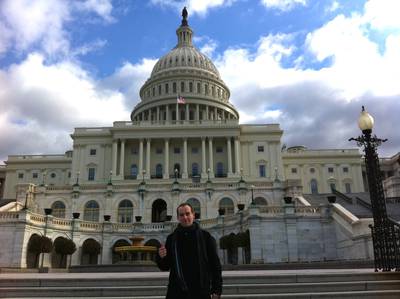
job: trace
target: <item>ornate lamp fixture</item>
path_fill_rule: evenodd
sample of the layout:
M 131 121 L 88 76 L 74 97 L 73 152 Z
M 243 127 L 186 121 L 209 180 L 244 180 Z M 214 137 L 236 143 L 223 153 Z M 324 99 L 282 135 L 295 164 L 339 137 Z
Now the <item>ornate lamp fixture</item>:
M 378 155 L 376 148 L 388 139 L 379 139 L 376 135 L 372 136 L 372 130 L 374 123 L 373 117 L 362 107 L 362 111 L 358 121 L 358 125 L 362 132 L 362 135 L 356 138 L 350 138 L 349 141 L 356 141 L 358 146 L 363 148 L 367 175 L 373 216 L 374 226 L 370 225 L 372 236 L 374 253 L 375 271 L 381 270 L 386 271 L 390 271 L 393 269 L 400 271 L 400 225 L 394 221 L 388 218 L 387 214 Z

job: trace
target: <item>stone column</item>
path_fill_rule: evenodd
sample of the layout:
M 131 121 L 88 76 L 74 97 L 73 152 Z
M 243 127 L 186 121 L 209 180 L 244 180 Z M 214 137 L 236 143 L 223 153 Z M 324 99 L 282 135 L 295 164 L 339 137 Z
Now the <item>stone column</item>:
M 207 104 L 206 106 L 206 113 L 205 111 L 206 115 L 205 120 L 209 120 L 209 108 Z
M 240 152 L 239 154 L 240 147 L 240 143 L 238 137 L 236 137 L 235 140 L 235 172 L 238 175 L 240 175 Z
M 180 120 L 179 115 L 179 105 L 180 104 L 176 103 L 176 121 L 179 121 Z
M 164 166 L 164 179 L 169 179 L 169 139 L 165 139 L 165 148 L 164 153 L 165 151 Z
M 201 177 L 203 178 L 207 177 L 207 173 L 206 156 L 206 152 L 205 137 L 201 137 L 202 151 L 202 160 L 201 173 Z
M 161 107 L 157 106 L 156 111 L 156 121 L 159 122 L 160 120 L 160 108 Z
M 196 104 L 196 120 L 199 121 L 200 119 L 200 115 L 199 104 Z
M 150 159 L 151 151 L 150 147 L 151 143 L 151 139 L 146 139 L 146 177 L 149 178 L 150 178 L 151 175 L 150 170 Z
M 217 107 L 214 107 L 214 120 L 218 120 L 218 116 Z
M 140 139 L 139 142 L 139 158 L 138 177 L 141 176 L 142 176 L 143 168 L 143 139 Z
M 227 144 L 228 160 L 228 177 L 232 176 L 233 172 L 232 174 L 232 156 L 231 143 L 231 139 L 229 136 L 227 139 Z
M 186 121 L 189 121 L 189 104 L 185 104 L 186 112 Z
M 187 156 L 188 158 L 187 151 L 187 138 L 184 138 L 183 141 L 183 169 L 182 178 L 188 178 L 188 161 Z
M 141 120 L 144 121 L 145 120 L 144 116 L 144 112 L 145 111 L 141 112 Z
M 208 138 L 209 144 L 209 163 L 210 173 L 210 177 L 214 177 L 214 171 L 213 154 L 213 147 L 212 138 L 210 137 Z
M 169 113 L 169 105 L 166 105 L 166 121 L 169 121 L 170 120 Z
M 116 176 L 117 174 L 117 159 L 118 141 L 116 140 L 113 141 L 112 152 L 112 172 L 113 176 Z
M 122 179 L 124 179 L 124 161 L 125 157 L 124 159 L 125 153 L 125 140 L 121 140 L 121 144 L 120 157 L 120 173 L 119 173 Z

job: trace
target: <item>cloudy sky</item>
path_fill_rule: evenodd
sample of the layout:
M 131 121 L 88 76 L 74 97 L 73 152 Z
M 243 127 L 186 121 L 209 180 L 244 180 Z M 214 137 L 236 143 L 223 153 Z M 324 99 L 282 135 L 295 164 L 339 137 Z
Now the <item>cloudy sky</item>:
M 279 123 L 285 131 L 283 141 L 287 146 L 302 145 L 315 149 L 356 147 L 347 139 L 359 134 L 356 122 L 363 104 L 375 119 L 375 131 L 380 137 L 389 139 L 381 148 L 380 155 L 391 156 L 400 150 L 400 137 L 397 126 L 400 110 L 400 0 L 148 0 L 78 0 L 0 0 L 0 161 L 7 160 L 7 155 L 18 154 L 65 153 L 72 145 L 69 135 L 75 127 L 90 126 L 112 126 L 113 121 L 128 120 L 132 109 L 139 100 L 138 90 L 148 77 L 156 60 L 176 45 L 175 29 L 180 25 L 181 10 L 186 4 L 189 12 L 189 23 L 195 33 L 195 45 L 213 60 L 231 91 L 231 101 L 239 111 L 241 123 Z

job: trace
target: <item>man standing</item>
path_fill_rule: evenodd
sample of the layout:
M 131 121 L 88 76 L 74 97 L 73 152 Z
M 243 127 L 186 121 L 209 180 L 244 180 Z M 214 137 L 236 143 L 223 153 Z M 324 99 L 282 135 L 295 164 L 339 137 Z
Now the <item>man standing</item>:
M 179 224 L 175 231 L 168 236 L 165 245 L 160 247 L 156 261 L 159 268 L 164 271 L 170 270 L 168 289 L 166 299 L 219 299 L 222 292 L 222 284 L 221 265 L 217 253 L 216 242 L 210 233 L 200 228 L 198 223 L 194 222 L 195 217 L 193 207 L 187 203 L 183 203 L 178 206 L 177 211 L 177 217 Z

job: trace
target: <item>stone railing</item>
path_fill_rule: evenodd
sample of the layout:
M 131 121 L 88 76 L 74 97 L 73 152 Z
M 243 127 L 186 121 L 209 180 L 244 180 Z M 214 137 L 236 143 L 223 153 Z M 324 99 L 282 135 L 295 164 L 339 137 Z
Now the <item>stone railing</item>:
M 300 215 L 304 216 L 306 215 L 313 216 L 321 213 L 321 208 L 318 206 L 297 206 L 296 205 L 295 210 L 296 215 Z
M 0 222 L 15 222 L 19 220 L 19 212 L 0 212 Z

